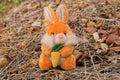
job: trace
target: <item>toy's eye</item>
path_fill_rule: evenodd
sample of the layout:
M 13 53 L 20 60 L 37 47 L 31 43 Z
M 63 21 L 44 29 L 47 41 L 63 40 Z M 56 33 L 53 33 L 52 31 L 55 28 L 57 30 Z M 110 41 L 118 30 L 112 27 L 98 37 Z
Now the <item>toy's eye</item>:
M 65 36 L 67 33 L 65 30 L 64 32 Z
M 52 35 L 54 35 L 54 32 L 51 32 Z

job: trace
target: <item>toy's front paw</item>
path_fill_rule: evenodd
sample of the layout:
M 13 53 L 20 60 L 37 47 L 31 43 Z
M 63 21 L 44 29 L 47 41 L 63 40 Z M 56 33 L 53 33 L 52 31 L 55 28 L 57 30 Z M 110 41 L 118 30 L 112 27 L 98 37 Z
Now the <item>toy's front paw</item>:
M 42 51 L 42 53 L 43 51 L 45 55 L 50 56 L 51 54 L 52 49 L 51 49 L 44 44 L 43 43 L 41 47 Z
M 62 69 L 67 70 L 74 69 L 76 66 L 76 60 L 74 56 L 73 55 L 69 55 L 71 56 L 66 57 L 62 64 L 60 65 Z
M 60 51 L 62 57 L 67 57 L 72 54 L 74 47 L 72 46 L 64 46 Z
M 51 68 L 52 67 L 50 59 L 49 59 L 47 55 L 46 57 L 46 55 L 42 53 L 40 56 L 39 63 L 39 67 L 43 70 L 47 70 Z

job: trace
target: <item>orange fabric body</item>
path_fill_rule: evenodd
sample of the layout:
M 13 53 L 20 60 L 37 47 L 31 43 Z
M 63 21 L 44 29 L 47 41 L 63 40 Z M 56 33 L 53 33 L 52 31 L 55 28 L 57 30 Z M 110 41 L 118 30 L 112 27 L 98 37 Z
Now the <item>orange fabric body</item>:
M 66 31 L 68 35 L 72 34 L 72 32 L 68 25 L 61 22 L 57 22 L 55 23 L 50 25 L 48 28 L 46 33 L 49 35 L 51 35 L 51 32 L 54 32 L 54 34 L 63 33 L 65 32 L 63 31 Z
M 51 49 L 44 44 L 43 43 L 41 47 L 42 53 L 43 53 L 48 56 L 52 55 L 51 54 L 52 49 Z
M 74 47 L 70 45 L 68 46 L 64 46 L 60 51 L 62 57 L 67 57 L 72 54 Z
M 65 59 L 61 65 L 60 64 L 61 68 L 62 68 L 66 70 L 72 69 L 76 67 L 76 62 L 75 58 L 72 54 L 74 47 L 71 45 L 67 46 L 65 46 L 59 51 L 61 54 L 61 56 L 65 58 Z M 42 52 L 40 56 L 39 63 L 39 67 L 44 70 L 47 70 L 51 68 L 52 67 L 51 62 L 49 58 L 51 53 L 51 51 L 45 44 L 43 45 L 42 46 Z
M 50 7 L 49 6 L 44 8 L 44 15 L 45 19 L 48 23 L 49 25 L 47 29 L 46 34 L 48 36 L 53 36 L 57 34 L 62 33 L 66 35 L 67 35 L 67 37 L 73 34 L 70 28 L 67 24 L 68 18 L 68 12 L 67 8 L 65 4 L 61 4 L 61 6 L 60 4 L 56 10 L 56 14 L 55 14 L 53 9 Z M 61 65 L 60 64 L 61 68 L 62 68 L 66 70 L 72 69 L 76 67 L 76 60 L 74 56 L 72 54 L 74 48 L 73 45 L 66 45 L 60 50 L 59 51 L 62 57 L 66 58 L 65 59 Z M 42 48 L 42 53 L 41 53 L 39 61 L 39 65 L 41 69 L 46 70 L 50 69 L 52 67 L 50 59 L 49 59 L 51 56 L 52 49 L 51 49 L 46 45 L 48 44 L 43 42 L 42 45 L 41 50 Z
M 52 66 L 51 62 L 48 56 L 43 53 L 41 53 L 39 61 L 39 67 L 43 70 L 47 70 L 51 68 Z
M 64 62 L 60 65 L 62 69 L 67 70 L 74 69 L 76 66 L 76 60 L 74 56 L 74 55 L 71 54 L 71 55 L 65 58 Z

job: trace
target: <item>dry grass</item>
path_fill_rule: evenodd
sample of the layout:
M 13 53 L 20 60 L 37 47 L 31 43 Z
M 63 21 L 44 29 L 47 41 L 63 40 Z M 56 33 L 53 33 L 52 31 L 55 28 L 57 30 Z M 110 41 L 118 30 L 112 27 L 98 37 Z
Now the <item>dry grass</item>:
M 7 56 L 9 63 L 0 69 L 0 80 L 120 80 L 120 56 L 119 52 L 116 52 L 108 49 L 107 51 L 105 50 L 100 49 L 101 52 L 98 53 L 96 48 L 95 47 L 95 42 L 91 34 L 87 33 L 84 29 L 87 25 L 87 23 L 83 24 L 80 23 L 80 19 L 83 18 L 87 19 L 89 21 L 93 21 L 97 23 L 97 22 L 102 21 L 103 25 L 97 28 L 97 30 L 102 29 L 108 31 L 113 28 L 117 26 L 120 26 L 120 19 L 115 16 L 116 10 L 117 12 L 120 8 L 119 3 L 116 3 L 106 4 L 103 2 L 98 2 L 100 3 L 94 2 L 87 2 L 84 0 L 81 1 L 85 1 L 85 5 L 78 6 L 76 7 L 72 7 L 72 5 L 76 4 L 80 4 L 81 0 L 76 0 L 71 2 L 66 2 L 70 0 L 65 1 L 69 9 L 70 14 L 71 16 L 70 17 L 75 17 L 75 19 L 71 20 L 71 18 L 69 20 L 69 24 L 72 29 L 74 33 L 76 33 L 78 37 L 82 38 L 84 35 L 89 41 L 90 42 L 82 43 L 80 42 L 79 44 L 74 47 L 80 51 L 87 51 L 90 55 L 82 61 L 77 64 L 77 68 L 73 70 L 66 71 L 62 70 L 58 67 L 57 69 L 51 69 L 47 71 L 42 71 L 38 66 L 38 61 L 41 50 L 40 49 L 41 45 L 40 41 L 45 29 L 46 24 L 43 19 L 42 13 L 43 11 L 43 7 L 44 7 L 49 4 L 54 8 L 58 5 L 56 5 L 53 0 L 52 2 L 48 1 L 40 0 L 42 1 L 32 0 L 34 1 L 27 0 L 16 7 L 10 10 L 6 16 L 3 17 L 5 18 L 1 20 L 3 26 L 1 27 L 0 42 L 0 48 L 3 49 L 8 49 L 9 53 Z M 41 23 L 40 27 L 33 27 L 32 24 L 33 22 L 37 22 Z

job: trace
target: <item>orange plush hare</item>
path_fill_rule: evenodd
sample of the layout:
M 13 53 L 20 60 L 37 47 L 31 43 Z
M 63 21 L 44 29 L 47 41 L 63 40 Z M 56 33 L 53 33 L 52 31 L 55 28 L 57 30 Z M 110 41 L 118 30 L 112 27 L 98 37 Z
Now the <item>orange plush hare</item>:
M 60 66 L 62 69 L 67 70 L 74 69 L 76 66 L 76 60 L 73 54 L 71 53 L 73 53 L 74 45 L 77 44 L 78 41 L 77 38 L 72 32 L 70 28 L 67 23 L 68 19 L 68 11 L 65 5 L 64 4 L 60 4 L 62 5 L 59 5 L 56 11 L 56 15 L 53 10 L 53 9 L 49 7 L 45 7 L 44 10 L 44 16 L 49 25 L 47 29 L 46 33 L 43 37 L 41 41 L 42 45 L 41 47 L 42 51 L 41 55 L 40 56 L 39 63 L 39 67 L 43 70 L 47 70 L 51 68 L 51 67 L 55 67 Z

